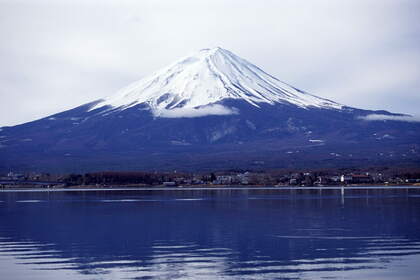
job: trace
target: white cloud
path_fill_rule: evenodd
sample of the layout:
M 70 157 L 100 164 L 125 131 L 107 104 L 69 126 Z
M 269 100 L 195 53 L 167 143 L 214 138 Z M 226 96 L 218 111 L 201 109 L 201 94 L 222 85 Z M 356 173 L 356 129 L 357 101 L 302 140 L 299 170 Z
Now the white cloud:
M 170 118 L 187 118 L 202 117 L 212 115 L 230 115 L 239 113 L 236 108 L 229 108 L 219 104 L 215 104 L 196 108 L 178 108 L 167 110 L 161 110 L 154 112 L 155 117 Z
M 388 120 L 395 121 L 414 122 L 420 122 L 420 116 L 411 116 L 407 115 L 399 116 L 392 115 L 372 114 L 371 114 L 364 116 L 358 118 L 369 121 L 381 121 Z

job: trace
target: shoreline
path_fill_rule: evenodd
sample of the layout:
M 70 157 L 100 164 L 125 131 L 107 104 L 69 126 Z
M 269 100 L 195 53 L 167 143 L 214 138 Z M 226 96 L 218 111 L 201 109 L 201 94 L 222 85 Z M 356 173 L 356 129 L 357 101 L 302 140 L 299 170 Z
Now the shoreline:
M 188 190 L 192 191 L 207 190 L 337 190 L 346 189 L 350 190 L 369 189 L 387 189 L 391 190 L 400 189 L 420 189 L 420 185 L 358 185 L 336 186 L 266 186 L 256 185 L 240 186 L 218 185 L 216 186 L 189 186 L 169 187 L 159 186 L 153 187 L 149 186 L 139 187 L 117 186 L 113 187 L 90 187 L 86 186 L 80 187 L 40 188 L 29 187 L 25 188 L 6 188 L 0 189 L 0 193 L 3 192 L 61 192 L 72 191 L 70 192 L 85 191 L 183 191 Z

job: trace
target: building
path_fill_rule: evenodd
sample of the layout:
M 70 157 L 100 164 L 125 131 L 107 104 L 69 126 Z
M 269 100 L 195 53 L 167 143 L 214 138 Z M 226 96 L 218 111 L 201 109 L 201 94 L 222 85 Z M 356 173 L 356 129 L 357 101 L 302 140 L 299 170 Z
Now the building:
M 228 175 L 223 175 L 225 176 L 216 176 L 216 180 L 213 181 L 213 184 L 222 185 L 228 185 L 233 183 L 233 177 Z
M 10 180 L 21 180 L 25 179 L 23 174 L 13 173 L 15 172 L 10 172 L 7 174 L 7 178 Z
M 368 174 L 352 174 L 348 175 L 342 175 L 340 181 L 345 184 L 353 184 L 368 183 L 372 183 L 373 181 L 372 177 Z
M 347 184 L 352 183 L 352 179 L 353 179 L 351 175 L 341 175 L 340 180 L 341 183 Z

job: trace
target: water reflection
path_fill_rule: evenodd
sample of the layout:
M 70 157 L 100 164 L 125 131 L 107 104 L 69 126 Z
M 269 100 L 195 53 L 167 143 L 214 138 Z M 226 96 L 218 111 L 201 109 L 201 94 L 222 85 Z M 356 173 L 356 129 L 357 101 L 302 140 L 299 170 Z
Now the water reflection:
M 0 193 L 0 265 L 0 275 L 2 279 L 221 279 L 318 279 L 322 278 L 339 279 L 415 279 L 420 272 L 417 264 L 420 260 L 420 190 L 345 190 L 345 199 L 339 190 L 332 190 L 290 190 L 231 190 L 87 192 L 25 193 Z

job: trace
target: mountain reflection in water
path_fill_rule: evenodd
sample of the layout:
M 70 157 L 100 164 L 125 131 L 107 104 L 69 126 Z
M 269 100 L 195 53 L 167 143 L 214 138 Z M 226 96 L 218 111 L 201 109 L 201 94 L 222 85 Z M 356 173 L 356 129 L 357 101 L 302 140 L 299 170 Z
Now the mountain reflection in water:
M 171 190 L 88 191 L 48 192 L 0 192 L 0 279 L 7 279 L 280 279 L 418 279 L 420 258 L 420 189 L 346 189 L 344 196 L 339 189 L 321 190 L 277 189 Z

